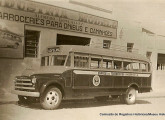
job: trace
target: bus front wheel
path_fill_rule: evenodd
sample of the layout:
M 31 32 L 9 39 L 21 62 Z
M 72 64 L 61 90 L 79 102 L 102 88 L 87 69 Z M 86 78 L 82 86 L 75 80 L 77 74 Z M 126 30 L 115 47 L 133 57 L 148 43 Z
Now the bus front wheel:
M 42 95 L 40 99 L 40 103 L 43 108 L 47 110 L 57 109 L 59 106 L 61 102 L 62 98 L 62 94 L 60 90 L 56 87 L 50 87 L 47 89 L 46 90 L 43 95 Z
M 129 88 L 128 88 L 125 95 L 124 96 L 124 100 L 126 104 L 130 105 L 131 104 L 135 104 L 136 100 L 136 92 L 135 88 L 131 87 Z

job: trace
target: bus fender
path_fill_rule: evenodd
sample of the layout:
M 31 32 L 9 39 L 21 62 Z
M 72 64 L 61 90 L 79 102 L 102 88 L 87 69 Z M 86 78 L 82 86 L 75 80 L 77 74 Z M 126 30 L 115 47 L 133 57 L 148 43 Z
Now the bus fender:
M 57 81 L 50 81 L 48 82 L 43 84 L 41 88 L 40 89 L 40 94 L 42 95 L 46 89 L 47 87 L 52 86 L 56 86 L 60 88 L 58 89 L 62 89 L 61 93 L 62 92 L 63 93 L 63 88 L 61 84 L 62 83 L 60 83 Z
M 128 88 L 132 87 L 139 91 L 139 85 L 136 83 L 132 83 L 128 85 Z

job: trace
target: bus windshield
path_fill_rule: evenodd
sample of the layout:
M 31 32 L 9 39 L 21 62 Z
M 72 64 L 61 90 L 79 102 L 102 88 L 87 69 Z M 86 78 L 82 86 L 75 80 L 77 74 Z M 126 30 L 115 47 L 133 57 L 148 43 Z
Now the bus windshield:
M 66 59 L 66 55 L 55 55 L 51 56 L 45 56 L 41 58 L 41 66 L 64 66 L 65 61 Z

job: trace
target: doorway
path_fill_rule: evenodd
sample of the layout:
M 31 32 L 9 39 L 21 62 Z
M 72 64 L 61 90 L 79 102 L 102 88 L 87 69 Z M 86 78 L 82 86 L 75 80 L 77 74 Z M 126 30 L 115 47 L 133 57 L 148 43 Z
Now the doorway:
M 57 34 L 57 40 L 56 44 L 59 45 L 79 45 L 86 46 L 90 44 L 90 38 L 76 36 L 66 35 L 61 34 Z

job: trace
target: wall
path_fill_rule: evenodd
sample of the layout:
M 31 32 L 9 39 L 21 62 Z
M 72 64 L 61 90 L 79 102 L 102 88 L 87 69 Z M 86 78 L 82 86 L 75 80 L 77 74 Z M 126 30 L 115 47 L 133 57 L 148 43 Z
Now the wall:
M 25 69 L 30 68 L 35 68 L 39 67 L 40 63 L 40 55 L 45 48 L 46 50 L 46 47 L 56 45 L 56 37 L 58 33 L 61 34 L 86 37 L 91 38 L 91 46 L 102 47 L 103 45 L 103 39 L 115 41 L 116 39 L 104 37 L 95 36 L 93 35 L 80 33 L 76 32 L 72 32 L 60 30 L 52 27 L 51 29 L 47 28 L 43 28 L 42 23 L 41 21 L 36 21 L 38 22 L 32 20 L 30 24 L 25 22 L 29 22 L 30 21 L 25 21 L 19 20 L 21 21 L 15 20 L 17 19 L 4 20 L 0 17 L 0 28 L 2 28 L 8 32 L 10 32 L 7 30 L 11 30 L 15 33 L 21 33 L 20 35 L 22 39 L 21 48 L 22 46 L 22 51 L 23 53 L 24 45 L 24 29 L 40 31 L 39 48 L 39 54 L 38 58 L 32 59 L 34 58 L 25 58 L 24 59 L 23 54 L 16 58 L 14 58 L 15 54 L 13 52 L 12 57 L 13 58 L 9 57 L 8 58 L 2 57 L 0 59 L 0 87 L 6 88 L 10 90 L 12 89 L 14 77 L 21 74 Z M 35 19 L 36 15 L 33 10 L 38 10 L 39 6 L 41 10 L 42 8 L 42 12 L 46 12 L 49 11 L 49 8 L 42 5 L 41 4 L 36 6 L 32 4 L 29 6 L 24 3 L 31 1 L 9 0 L 0 0 L 0 7 L 2 7 L 1 11 L 0 12 L 8 12 L 13 14 L 14 15 L 20 16 L 24 18 L 26 15 L 28 20 L 30 16 L 31 17 Z M 101 17 L 110 19 L 114 19 L 113 18 L 112 14 L 105 13 L 101 11 L 97 10 L 94 10 L 90 8 L 84 7 L 78 5 L 74 5 L 69 3 L 64 3 L 56 2 L 58 3 L 54 5 L 60 7 L 60 8 L 56 10 L 61 10 L 62 12 L 64 7 L 65 8 L 85 13 L 90 14 Z M 69 13 L 69 15 L 74 15 L 74 14 L 78 15 L 77 13 L 73 12 L 73 14 Z M 30 7 L 32 11 L 27 11 L 28 7 Z M 57 14 L 61 15 L 65 13 L 60 12 Z M 18 9 L 25 9 L 23 10 L 17 11 L 18 7 L 20 8 Z M 14 51 L 16 50 L 14 49 L 10 49 L 10 52 Z M 92 20 L 88 17 L 88 21 Z M 51 5 L 51 9 L 50 12 L 52 10 L 52 6 Z M 13 8 L 15 9 L 9 9 L 11 8 L 9 7 Z M 54 12 L 59 12 L 55 10 Z M 78 17 L 76 16 L 71 16 L 74 17 Z M 6 54 L 8 53 L 2 52 Z M 22 6 L 25 5 L 25 7 Z M 41 25 L 36 25 L 39 24 Z
M 165 79 L 164 81 L 165 75 L 165 71 L 158 71 L 157 68 L 157 57 L 158 53 L 164 53 L 165 55 L 165 46 L 164 48 L 165 42 L 165 37 L 163 36 L 158 36 L 155 34 L 148 33 L 146 32 L 142 32 L 142 27 L 140 23 L 132 21 L 121 21 L 119 22 L 118 33 L 118 40 L 114 42 L 116 42 L 116 44 L 126 47 L 127 45 L 127 43 L 134 43 L 134 47 L 133 48 L 138 51 L 138 53 L 143 55 L 146 56 L 146 52 L 152 52 L 151 58 L 150 58 L 152 65 L 153 76 L 152 77 L 152 87 L 154 91 L 165 91 L 165 86 L 164 88 L 165 83 Z
M 163 36 L 157 35 L 155 40 L 156 42 L 155 43 L 156 49 L 157 47 L 156 52 L 155 58 L 156 60 L 155 59 L 156 64 L 154 70 L 155 77 L 154 82 L 154 84 L 153 82 L 156 91 L 165 91 L 165 86 L 164 88 L 165 82 L 165 78 L 164 80 L 165 76 L 165 71 L 163 70 L 156 70 L 157 66 L 157 61 L 158 53 L 160 53 L 165 54 L 165 46 L 164 48 L 165 42 L 165 36 Z
M 120 28 L 124 29 L 123 30 L 123 36 L 120 40 L 119 44 L 125 45 L 130 42 L 130 43 L 134 43 L 134 48 L 137 49 L 138 49 L 138 53 L 143 55 L 146 56 L 146 52 L 152 52 L 151 58 L 150 58 L 152 65 L 152 74 L 153 72 L 152 81 L 152 87 L 154 91 L 165 91 L 165 86 L 164 88 L 165 83 L 165 79 L 164 81 L 165 75 L 165 71 L 157 70 L 157 61 L 158 53 L 160 53 L 165 54 L 165 46 L 164 48 L 165 42 L 165 36 L 157 35 L 158 34 L 153 34 L 145 32 L 142 32 L 142 27 L 135 22 L 135 23 L 128 22 L 122 22 L 121 21 L 119 29 Z M 125 24 L 127 23 L 127 25 Z

